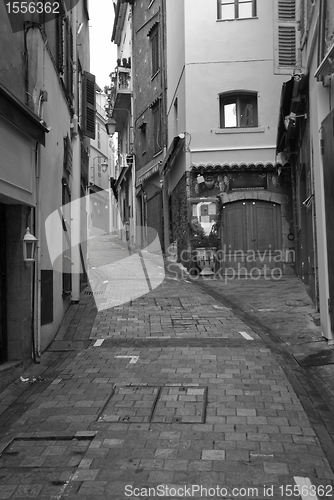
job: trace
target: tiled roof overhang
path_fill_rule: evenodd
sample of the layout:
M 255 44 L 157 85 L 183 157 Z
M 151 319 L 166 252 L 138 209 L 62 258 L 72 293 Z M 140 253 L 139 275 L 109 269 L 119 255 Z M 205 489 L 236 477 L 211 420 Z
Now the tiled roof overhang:
M 203 172 L 206 173 L 211 172 L 230 171 L 235 170 L 239 171 L 243 170 L 258 171 L 271 171 L 276 169 L 280 167 L 288 167 L 290 164 L 284 164 L 273 162 L 267 162 L 265 163 L 261 162 L 237 163 L 231 162 L 233 163 L 209 163 L 193 165 L 191 167 L 191 171 L 195 173 L 199 173 Z

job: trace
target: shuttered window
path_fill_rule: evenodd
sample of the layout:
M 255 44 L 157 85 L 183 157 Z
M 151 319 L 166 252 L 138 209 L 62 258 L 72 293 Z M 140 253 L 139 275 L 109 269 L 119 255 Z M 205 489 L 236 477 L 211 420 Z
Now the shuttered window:
M 159 31 L 157 26 L 153 31 L 150 36 L 151 43 L 152 67 L 152 78 L 159 71 L 160 67 L 159 46 Z
M 297 42 L 297 0 L 279 0 L 275 2 L 276 10 L 275 56 L 275 69 L 277 73 L 290 73 L 292 68 L 295 68 L 297 64 Z
M 57 22 L 58 44 L 58 62 L 57 60 L 58 71 L 65 91 L 68 98 L 71 100 L 73 99 L 73 71 L 74 67 L 73 62 L 73 36 L 72 27 L 70 26 L 69 19 L 65 16 L 61 16 Z
M 88 72 L 83 72 L 83 82 L 82 89 L 83 87 L 82 108 L 82 126 L 83 134 L 91 139 L 95 139 L 95 116 L 96 112 L 95 87 L 95 76 Z
M 278 5 L 278 18 L 281 19 L 285 19 L 289 20 L 297 18 L 296 17 L 296 4 L 295 0 L 279 0 Z
M 279 58 L 279 66 L 295 66 L 296 62 L 296 28 L 293 26 L 287 26 L 279 25 L 278 28 L 278 40 L 279 48 L 278 52 Z

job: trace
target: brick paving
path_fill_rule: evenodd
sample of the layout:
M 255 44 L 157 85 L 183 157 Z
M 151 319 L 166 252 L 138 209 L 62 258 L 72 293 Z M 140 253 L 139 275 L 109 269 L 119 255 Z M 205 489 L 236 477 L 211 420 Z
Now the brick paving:
M 18 381 L 0 395 L 0 498 L 79 499 L 91 500 L 137 498 L 244 498 L 248 499 L 291 498 L 291 489 L 298 484 L 312 484 L 318 495 L 292 495 L 299 499 L 334 498 L 333 470 L 330 408 L 308 381 L 306 372 L 293 357 L 293 353 L 312 348 L 307 344 L 322 343 L 319 331 L 302 312 L 292 312 L 287 328 L 289 309 L 280 311 L 283 324 L 274 338 L 273 317 L 266 316 L 269 325 L 257 314 L 251 315 L 251 308 L 264 309 L 263 301 L 274 303 L 274 293 L 269 286 L 264 296 L 261 289 L 246 292 L 244 284 L 235 283 L 230 287 L 211 281 L 202 285 L 176 273 L 170 266 L 163 283 L 146 295 L 108 309 L 99 309 L 89 288 L 83 291 L 81 303 L 71 306 L 55 340 L 38 365 L 32 366 L 23 374 L 27 382 Z M 100 255 L 108 244 L 108 237 L 102 236 L 90 254 L 91 262 L 97 264 L 106 262 Z M 275 308 L 287 297 L 282 284 Z M 238 285 L 242 298 L 238 308 L 232 300 L 238 296 Z M 289 286 L 293 294 L 298 283 L 288 279 Z M 299 335 L 307 323 L 309 329 L 304 339 Z M 295 327 L 296 339 L 291 333 Z

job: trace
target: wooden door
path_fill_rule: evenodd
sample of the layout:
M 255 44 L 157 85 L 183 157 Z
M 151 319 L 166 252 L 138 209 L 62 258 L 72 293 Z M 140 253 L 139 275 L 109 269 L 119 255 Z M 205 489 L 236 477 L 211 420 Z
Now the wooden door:
M 223 269 L 226 274 L 231 275 L 236 274 L 243 276 L 250 274 L 254 277 L 271 272 L 270 270 L 276 268 L 282 269 L 281 231 L 280 212 L 280 206 L 274 203 L 258 200 L 254 201 L 250 200 L 241 200 L 223 205 L 222 250 L 222 255 L 224 256 Z

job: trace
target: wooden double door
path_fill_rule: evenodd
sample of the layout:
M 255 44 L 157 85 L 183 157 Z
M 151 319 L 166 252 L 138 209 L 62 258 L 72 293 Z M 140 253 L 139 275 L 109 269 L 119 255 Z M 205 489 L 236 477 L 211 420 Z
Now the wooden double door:
M 250 275 L 255 278 L 261 275 L 269 275 L 273 273 L 281 273 L 283 260 L 281 226 L 281 208 L 279 204 L 258 200 L 242 200 L 223 204 L 222 215 L 222 246 L 220 254 L 221 270 L 226 274 L 245 276 Z

